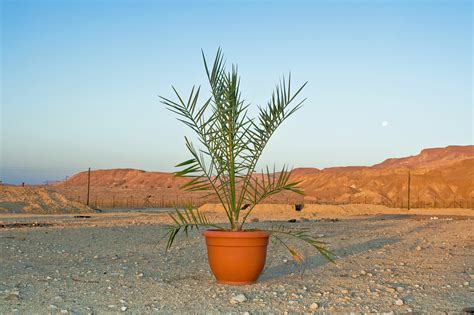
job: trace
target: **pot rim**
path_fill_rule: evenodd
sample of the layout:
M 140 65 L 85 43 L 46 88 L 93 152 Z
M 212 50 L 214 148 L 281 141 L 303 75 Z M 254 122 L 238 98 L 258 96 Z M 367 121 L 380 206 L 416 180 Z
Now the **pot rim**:
M 203 231 L 202 233 L 205 237 L 216 238 L 268 238 L 270 235 L 270 233 L 266 231 L 259 230 L 235 231 L 229 231 L 213 229 L 208 229 L 210 230 Z

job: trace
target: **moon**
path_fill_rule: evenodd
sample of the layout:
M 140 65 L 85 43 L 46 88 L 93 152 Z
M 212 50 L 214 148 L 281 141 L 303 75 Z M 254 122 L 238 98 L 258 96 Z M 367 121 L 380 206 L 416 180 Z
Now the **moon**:
M 383 121 L 382 123 L 382 127 L 387 127 L 389 123 L 387 122 L 389 121 Z

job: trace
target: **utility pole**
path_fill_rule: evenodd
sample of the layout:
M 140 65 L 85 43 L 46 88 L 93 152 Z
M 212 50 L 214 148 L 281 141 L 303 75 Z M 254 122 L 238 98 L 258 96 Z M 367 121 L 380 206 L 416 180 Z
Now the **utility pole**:
M 88 176 L 87 191 L 87 198 L 86 205 L 89 206 L 90 192 L 90 175 L 91 169 L 89 166 L 88 172 Z
M 409 170 L 408 175 L 408 204 L 407 209 L 410 210 L 410 196 L 411 180 L 411 175 Z

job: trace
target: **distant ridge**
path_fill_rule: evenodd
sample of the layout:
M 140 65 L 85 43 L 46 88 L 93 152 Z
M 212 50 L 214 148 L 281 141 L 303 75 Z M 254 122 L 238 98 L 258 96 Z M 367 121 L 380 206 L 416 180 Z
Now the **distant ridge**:
M 324 169 L 310 168 L 296 168 L 291 176 L 295 180 L 299 180 L 308 200 L 315 200 L 341 202 L 351 201 L 356 202 L 403 204 L 406 200 L 408 171 L 411 171 L 411 194 L 413 202 L 431 203 L 436 202 L 447 204 L 456 200 L 471 200 L 474 196 L 474 146 L 452 146 L 441 148 L 424 149 L 417 155 L 399 158 L 389 158 L 382 162 L 371 166 L 359 166 L 333 167 Z M 160 197 L 173 198 L 178 195 L 194 196 L 191 193 L 183 194 L 178 188 L 190 179 L 174 177 L 173 173 L 157 172 L 146 172 L 142 170 L 129 169 L 92 170 L 91 183 L 97 193 L 114 193 L 118 196 L 132 189 L 136 195 L 142 190 L 156 198 Z M 75 188 L 85 187 L 87 183 L 87 172 L 82 172 L 70 177 L 67 181 L 54 185 L 65 194 L 74 198 L 78 196 Z M 302 198 L 287 193 L 274 199 Z

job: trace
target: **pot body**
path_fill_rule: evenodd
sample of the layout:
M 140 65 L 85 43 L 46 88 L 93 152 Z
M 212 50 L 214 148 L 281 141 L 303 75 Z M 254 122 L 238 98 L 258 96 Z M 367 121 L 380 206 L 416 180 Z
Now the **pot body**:
M 268 241 L 270 233 L 262 231 L 242 231 L 236 232 L 230 231 L 209 230 L 202 232 L 206 239 L 209 265 L 218 283 L 238 285 L 252 284 L 256 282 L 265 265 Z

